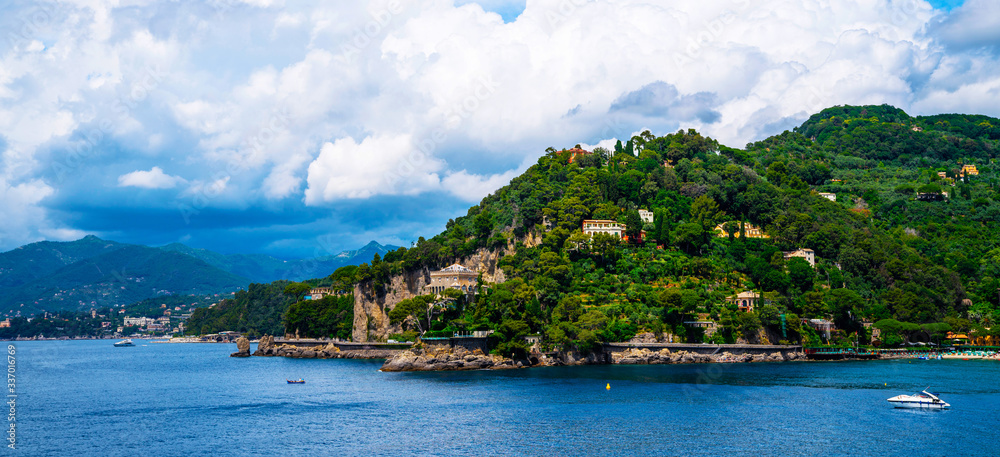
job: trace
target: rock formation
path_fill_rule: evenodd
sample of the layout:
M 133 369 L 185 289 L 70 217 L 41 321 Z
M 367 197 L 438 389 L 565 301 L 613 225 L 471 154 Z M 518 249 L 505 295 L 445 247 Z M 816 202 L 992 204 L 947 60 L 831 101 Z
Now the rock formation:
M 387 313 L 402 300 L 425 294 L 424 287 L 429 284 L 431 270 L 427 268 L 391 276 L 385 287 L 385 294 L 378 294 L 372 289 L 370 281 L 355 285 L 353 292 L 355 302 L 352 340 L 360 342 L 383 340 L 391 333 L 400 333 L 403 329 L 398 325 L 391 324 Z M 497 265 L 503 256 L 514 253 L 516 241 L 530 247 L 541 243 L 541 237 L 530 233 L 521 239 L 511 239 L 504 249 L 495 251 L 483 248 L 466 257 L 453 259 L 452 263 L 458 263 L 472 270 L 482 273 L 484 281 L 488 283 L 501 283 L 506 281 L 505 272 Z
M 769 354 L 733 354 L 729 352 L 723 352 L 716 354 L 704 354 L 682 350 L 673 352 L 665 348 L 658 351 L 652 351 L 646 348 L 634 348 L 619 352 L 611 354 L 611 364 L 657 364 L 680 363 L 707 363 L 774 362 L 799 360 L 804 359 L 804 355 L 798 352 L 782 351 L 776 351 Z
M 275 345 L 273 336 L 265 335 L 259 339 L 257 350 L 252 355 L 257 356 L 267 355 L 268 351 Z
M 276 344 L 272 336 L 263 336 L 259 342 L 257 351 L 253 352 L 253 356 L 273 356 L 295 358 L 320 358 L 324 359 L 333 358 L 376 359 L 390 358 L 399 353 L 401 349 L 375 349 L 341 350 L 332 342 L 326 344 L 305 347 L 292 344 Z
M 471 352 L 460 346 L 455 348 L 413 349 L 404 351 L 386 361 L 380 370 L 388 372 L 411 371 L 443 371 L 493 369 L 512 369 L 525 366 L 525 362 L 516 362 L 511 359 L 484 353 L 477 349 Z
M 240 336 L 236 341 L 238 351 L 229 355 L 232 357 L 250 357 L 250 344 L 249 340 L 245 337 Z

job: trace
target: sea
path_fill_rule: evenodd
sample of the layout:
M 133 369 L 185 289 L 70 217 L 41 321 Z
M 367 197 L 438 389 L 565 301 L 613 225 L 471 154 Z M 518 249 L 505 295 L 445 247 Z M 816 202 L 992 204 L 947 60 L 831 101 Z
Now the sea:
M 230 358 L 234 344 L 167 344 L 139 341 L 135 347 L 118 348 L 106 341 L 8 342 L 8 402 L 15 426 L 5 434 L 6 454 L 30 456 L 407 456 L 495 456 L 771 455 L 984 456 L 1000 454 L 1000 360 L 912 360 L 627 366 L 550 367 L 502 371 L 382 373 L 380 360 L 252 358 Z M 885 399 L 930 388 L 953 406 L 945 411 L 894 409 Z M 288 384 L 285 380 L 302 378 L 305 384 Z

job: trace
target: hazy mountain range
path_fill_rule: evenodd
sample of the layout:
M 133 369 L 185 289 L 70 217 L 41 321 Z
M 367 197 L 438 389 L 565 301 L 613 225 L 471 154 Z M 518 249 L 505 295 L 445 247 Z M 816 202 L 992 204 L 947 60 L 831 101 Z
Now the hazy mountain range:
M 252 282 L 265 283 L 280 279 L 299 280 L 325 276 L 342 266 L 370 262 L 375 253 L 382 255 L 397 247 L 381 245 L 373 241 L 362 248 L 324 257 L 286 261 L 265 255 L 223 254 L 176 243 L 160 247 L 150 247 L 103 240 L 94 235 L 70 242 L 37 242 L 0 254 L 0 313 L 30 315 L 43 310 L 47 311 L 88 309 L 130 303 L 160 295 L 177 294 L 209 294 L 226 293 L 245 287 Z

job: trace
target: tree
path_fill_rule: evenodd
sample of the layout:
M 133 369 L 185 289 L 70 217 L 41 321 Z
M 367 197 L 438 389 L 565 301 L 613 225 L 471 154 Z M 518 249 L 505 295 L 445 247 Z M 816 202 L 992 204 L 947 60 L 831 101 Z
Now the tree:
M 909 334 L 916 331 L 920 330 L 920 326 L 916 324 L 912 324 L 907 322 L 902 322 L 892 319 L 884 319 L 875 323 L 874 327 L 880 330 L 880 338 L 884 344 L 894 346 L 899 345 L 908 340 Z
M 703 230 L 709 231 L 715 227 L 718 221 L 725 213 L 719 209 L 718 205 L 712 198 L 703 195 L 696 198 L 691 205 L 690 213 L 692 220 L 702 226 Z
M 643 222 L 637 210 L 633 209 L 626 214 L 626 229 L 625 233 L 628 238 L 630 243 L 637 245 L 642 243 L 641 233 L 643 226 Z
M 671 234 L 671 239 L 673 239 L 676 245 L 690 254 L 695 254 L 703 241 L 703 228 L 700 224 L 694 223 L 685 223 L 679 225 Z
M 735 236 L 740 229 L 740 224 L 734 221 L 730 221 L 723 224 L 723 230 L 727 233 L 729 241 L 733 241 Z
M 284 290 L 284 294 L 288 296 L 293 297 L 296 302 L 302 300 L 303 296 L 311 290 L 311 286 L 308 284 L 300 282 L 296 282 L 287 285 Z
M 800 257 L 792 257 L 787 263 L 788 275 L 792 286 L 803 292 L 807 291 L 812 289 L 815 273 L 808 261 Z
M 474 220 L 474 232 L 476 237 L 479 241 L 479 245 L 485 245 L 491 233 L 493 227 L 489 216 L 485 210 L 481 210 L 476 216 Z

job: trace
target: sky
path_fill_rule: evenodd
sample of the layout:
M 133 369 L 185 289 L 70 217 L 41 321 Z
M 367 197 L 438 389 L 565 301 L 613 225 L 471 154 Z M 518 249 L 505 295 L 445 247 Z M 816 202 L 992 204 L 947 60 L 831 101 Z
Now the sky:
M 88 235 L 153 246 L 176 242 L 226 253 L 262 253 L 284 258 L 321 256 L 359 247 L 370 241 L 408 246 L 420 236 L 430 237 L 539 159 L 546 148 L 605 145 L 647 129 L 660 135 L 692 127 L 734 148 L 792 128 L 826 106 L 891 103 L 913 115 L 952 112 L 1000 115 L 1000 3 L 992 0 L 752 0 L 701 0 L 694 2 L 551 0 L 377 0 L 369 2 L 214 0 L 203 2 L 81 0 L 42 4 L 14 0 L 0 5 L 0 251 L 41 240 L 70 241 Z

